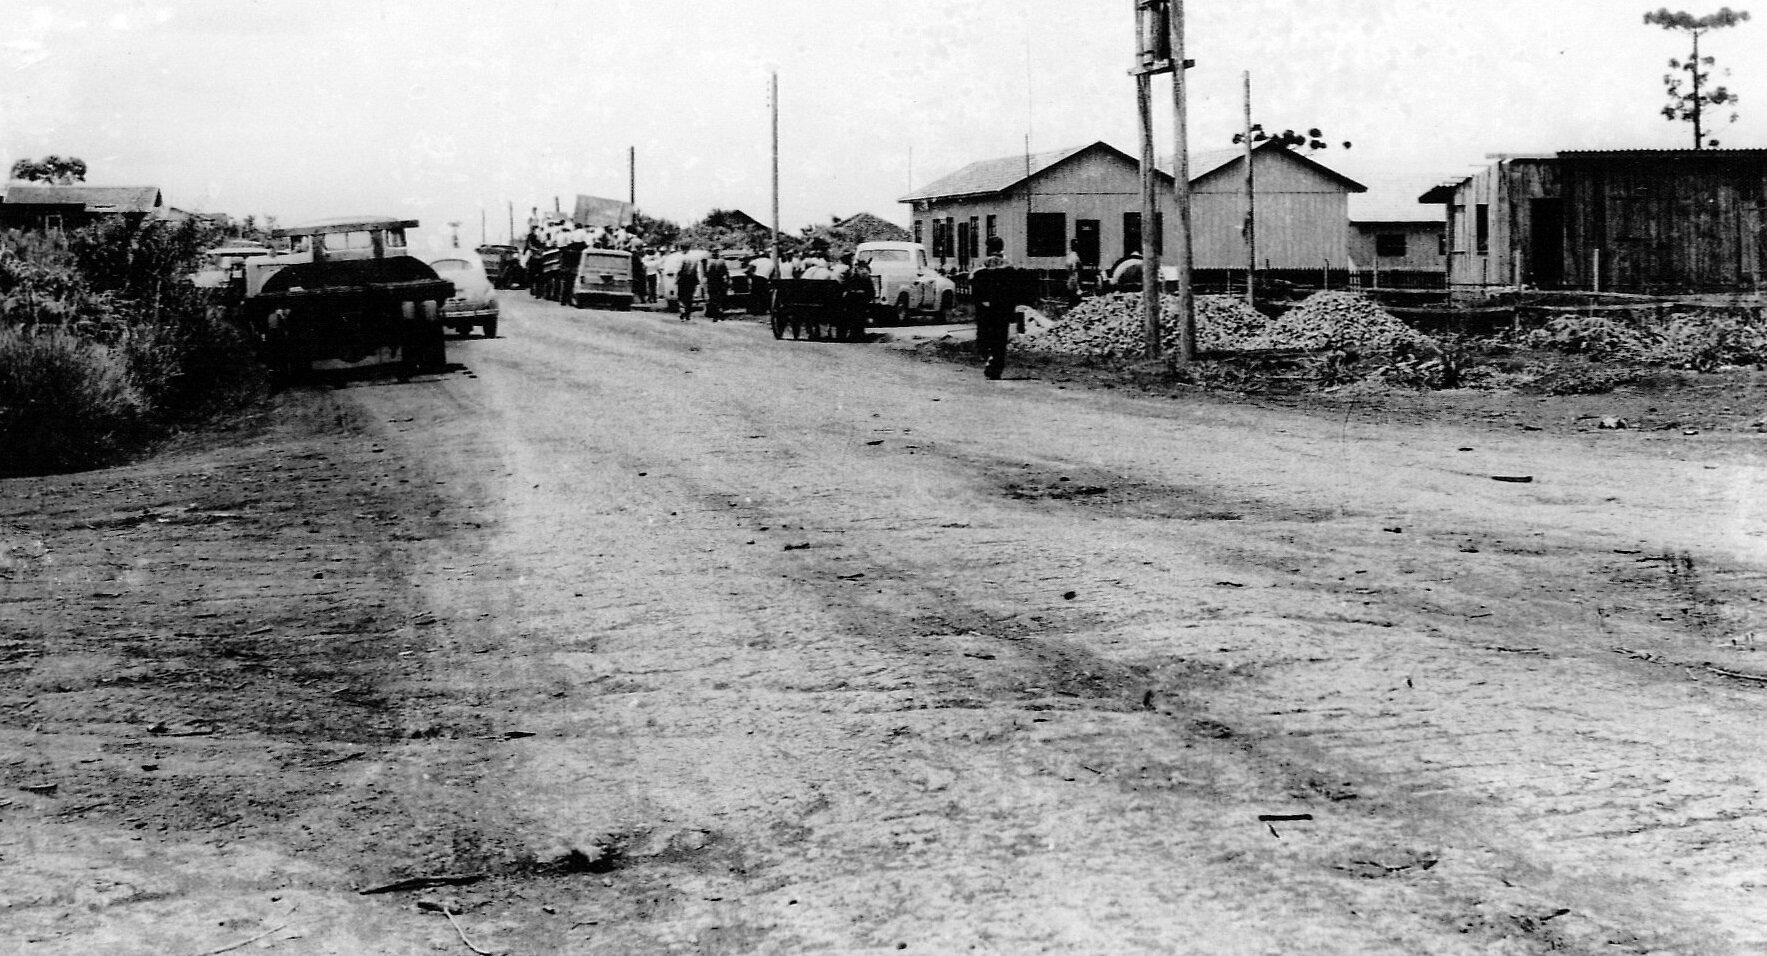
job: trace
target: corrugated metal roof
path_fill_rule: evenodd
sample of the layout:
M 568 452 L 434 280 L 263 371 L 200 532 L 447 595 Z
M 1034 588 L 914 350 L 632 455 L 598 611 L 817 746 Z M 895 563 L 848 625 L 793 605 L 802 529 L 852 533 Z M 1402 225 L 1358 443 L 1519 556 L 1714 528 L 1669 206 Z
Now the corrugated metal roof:
M 1116 150 L 1100 141 L 1087 145 L 1034 154 L 1009 156 L 975 162 L 910 193 L 899 200 L 905 202 L 916 200 L 985 194 L 1003 191 L 1069 158 L 1094 147 Z
M 1071 158 L 1095 148 L 1104 149 L 1138 165 L 1138 159 L 1102 141 L 1096 141 L 1088 145 L 1036 154 L 1005 157 L 972 163 L 901 198 L 902 202 L 989 194 L 1004 191 Z M 1245 153 L 1242 146 L 1192 153 L 1189 160 L 1189 175 L 1193 183 L 1241 159 Z M 1352 192 L 1365 192 L 1365 186 L 1300 153 L 1284 149 L 1288 155 L 1346 186 Z M 1161 175 L 1171 178 L 1174 164 L 1171 155 L 1156 159 L 1156 167 Z M 1267 142 L 1256 145 L 1255 149 L 1280 148 L 1274 143 Z
M 1748 148 L 1726 149 L 1713 148 L 1709 149 L 1627 149 L 1601 150 L 1570 150 L 1560 151 L 1556 156 L 1563 157 L 1590 156 L 1625 156 L 1629 155 L 1650 156 L 1698 157 L 1718 155 L 1741 156 L 1767 156 L 1767 148 Z
M 5 188 L 4 202 L 8 204 L 52 205 L 81 205 L 86 212 L 149 213 L 161 205 L 161 194 L 156 186 L 93 186 L 81 184 L 65 185 L 49 185 L 34 183 L 8 183 Z

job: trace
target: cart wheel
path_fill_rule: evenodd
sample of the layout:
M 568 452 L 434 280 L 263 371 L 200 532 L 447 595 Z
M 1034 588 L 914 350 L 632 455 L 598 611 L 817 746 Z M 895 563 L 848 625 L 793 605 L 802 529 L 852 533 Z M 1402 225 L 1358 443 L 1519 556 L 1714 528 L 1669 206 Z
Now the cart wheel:
M 771 323 L 773 337 L 777 340 L 783 339 L 786 324 L 785 318 L 776 313 L 772 316 Z

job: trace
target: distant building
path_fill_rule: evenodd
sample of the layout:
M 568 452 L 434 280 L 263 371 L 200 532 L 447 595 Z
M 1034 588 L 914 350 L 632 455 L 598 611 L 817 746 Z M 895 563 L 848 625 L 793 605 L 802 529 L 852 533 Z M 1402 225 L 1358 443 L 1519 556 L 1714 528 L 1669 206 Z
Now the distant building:
M 912 236 L 909 230 L 899 225 L 867 212 L 861 212 L 842 220 L 835 225 L 837 229 L 853 238 L 854 242 L 883 241 L 910 241 Z
M 1368 197 L 1357 197 L 1350 205 L 1348 253 L 1351 264 L 1369 282 L 1384 286 L 1440 288 L 1446 281 L 1446 246 L 1445 225 L 1441 211 L 1415 203 L 1370 202 Z
M 1142 245 L 1140 161 L 1104 142 L 1039 154 L 1004 157 L 970 164 L 901 198 L 911 209 L 914 240 L 927 244 L 934 259 L 964 270 L 981 258 L 987 237 L 1001 236 L 1014 263 L 1034 268 L 1060 268 L 1072 240 L 1079 240 L 1081 258 L 1090 265 L 1108 264 Z M 1256 192 L 1258 263 L 1263 269 L 1345 269 L 1348 259 L 1347 196 L 1366 187 L 1292 150 L 1267 142 L 1253 149 Z M 1249 261 L 1243 231 L 1246 206 L 1243 147 L 1200 153 L 1190 159 L 1193 263 L 1195 270 L 1244 269 Z M 1155 250 L 1165 256 L 1172 243 L 1171 218 L 1163 213 L 1154 225 Z M 1171 173 L 1158 170 L 1165 209 L 1170 207 Z
M 143 218 L 160 216 L 163 204 L 159 188 L 150 186 L 94 186 L 82 184 L 56 185 L 26 182 L 8 182 L 0 199 L 0 227 L 33 230 L 77 229 L 102 218 L 113 217 L 133 218 L 137 223 Z
M 1438 186 L 1418 198 L 1420 202 L 1443 206 L 1446 212 L 1449 280 L 1453 287 L 1472 290 L 1519 287 L 1653 293 L 1759 292 L 1767 279 L 1767 150 L 1757 149 L 1567 151 L 1545 156 L 1494 156 L 1492 165 L 1472 176 Z

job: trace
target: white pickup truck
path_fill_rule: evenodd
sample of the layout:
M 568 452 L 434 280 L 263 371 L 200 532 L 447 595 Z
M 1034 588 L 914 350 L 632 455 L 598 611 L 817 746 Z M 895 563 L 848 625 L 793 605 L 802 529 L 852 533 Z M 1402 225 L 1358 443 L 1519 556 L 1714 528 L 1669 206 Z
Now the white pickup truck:
M 858 244 L 854 259 L 868 263 L 876 288 L 875 301 L 880 308 L 893 310 L 898 323 L 906 324 L 918 316 L 929 316 L 941 323 L 955 302 L 956 283 L 931 268 L 926 248 L 918 243 L 899 241 L 873 241 Z

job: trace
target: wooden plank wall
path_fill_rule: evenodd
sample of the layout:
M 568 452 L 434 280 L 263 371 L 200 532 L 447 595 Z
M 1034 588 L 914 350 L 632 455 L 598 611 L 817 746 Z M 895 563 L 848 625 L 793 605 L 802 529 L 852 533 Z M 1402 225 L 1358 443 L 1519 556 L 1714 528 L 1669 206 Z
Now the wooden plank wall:
M 1601 249 L 1601 286 L 1604 290 L 1649 293 L 1738 291 L 1760 289 L 1763 278 L 1761 212 L 1767 187 L 1767 165 L 1757 156 L 1663 157 L 1642 154 L 1601 157 L 1567 157 L 1564 170 L 1567 199 L 1567 243 L 1570 274 L 1580 287 L 1590 287 L 1594 281 L 1592 249 Z

